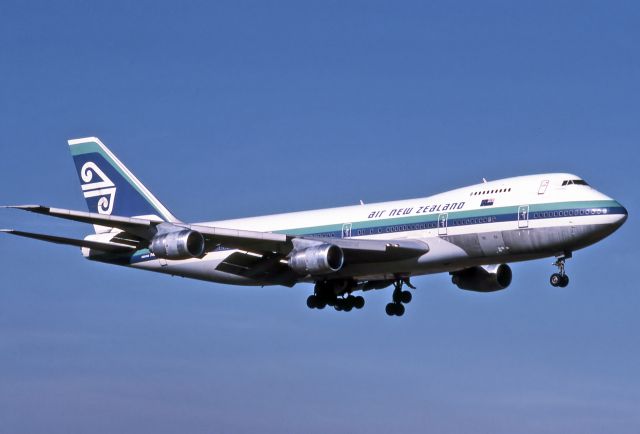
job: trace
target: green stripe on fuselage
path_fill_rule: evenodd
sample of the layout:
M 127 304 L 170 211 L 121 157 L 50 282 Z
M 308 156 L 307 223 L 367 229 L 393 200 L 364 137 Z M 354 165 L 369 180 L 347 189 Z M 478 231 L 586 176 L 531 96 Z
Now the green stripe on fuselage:
M 303 235 L 341 231 L 344 224 L 351 224 L 351 230 L 365 229 L 382 226 L 392 226 L 405 224 L 422 223 L 429 223 L 436 222 L 440 214 L 448 214 L 448 219 L 472 218 L 492 216 L 498 216 L 508 214 L 517 214 L 520 206 L 527 206 L 527 204 L 502 207 L 490 207 L 485 208 L 461 211 L 444 211 L 439 213 L 415 215 L 406 217 L 369 220 L 354 222 L 346 222 L 337 224 L 273 231 L 276 233 L 281 233 L 291 235 Z M 533 212 L 552 211 L 570 208 L 599 208 L 620 206 L 615 200 L 600 200 L 594 201 L 552 202 L 553 203 L 535 204 L 529 205 L 529 215 Z

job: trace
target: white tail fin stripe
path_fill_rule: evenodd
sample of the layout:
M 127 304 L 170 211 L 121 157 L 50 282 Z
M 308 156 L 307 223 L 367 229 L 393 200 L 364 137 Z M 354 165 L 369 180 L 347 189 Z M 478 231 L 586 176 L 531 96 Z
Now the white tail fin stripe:
M 84 183 L 81 187 L 83 191 L 92 190 L 110 187 L 114 187 L 113 183 L 95 163 L 91 162 L 86 162 L 81 169 L 81 178 Z M 95 173 L 101 180 L 96 182 L 91 182 Z M 87 197 L 86 193 L 84 197 Z
M 98 213 L 103 214 L 109 215 L 112 213 L 115 197 L 116 191 L 116 187 L 101 189 L 84 192 L 84 198 L 102 196 L 98 202 Z

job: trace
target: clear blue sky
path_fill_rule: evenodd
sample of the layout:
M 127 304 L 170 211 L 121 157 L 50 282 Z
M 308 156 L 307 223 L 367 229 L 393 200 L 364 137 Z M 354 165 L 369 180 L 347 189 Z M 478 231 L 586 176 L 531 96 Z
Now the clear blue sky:
M 640 429 L 640 294 L 637 287 L 640 141 L 640 7 L 634 1 L 444 2 L 24 2 L 2 1 L 0 11 L 0 203 L 39 203 L 84 210 L 66 139 L 98 135 L 176 215 L 187 221 L 219 219 L 423 196 L 490 178 L 551 171 L 573 171 L 626 206 L 631 215 L 623 229 L 594 247 L 576 253 L 567 266 L 572 279 L 569 289 L 550 288 L 551 259 L 515 265 L 513 285 L 501 293 L 477 294 L 456 290 L 445 274 L 416 278 L 417 291 L 402 320 L 384 315 L 389 290 L 370 294 L 364 310 L 356 312 L 309 311 L 304 302 L 312 287 L 237 288 L 88 263 L 76 249 L 3 236 L 0 240 L 0 432 L 5 433 L 183 433 L 240 432 L 637 433 Z M 80 237 L 91 227 L 7 210 L 0 212 L 0 225 Z

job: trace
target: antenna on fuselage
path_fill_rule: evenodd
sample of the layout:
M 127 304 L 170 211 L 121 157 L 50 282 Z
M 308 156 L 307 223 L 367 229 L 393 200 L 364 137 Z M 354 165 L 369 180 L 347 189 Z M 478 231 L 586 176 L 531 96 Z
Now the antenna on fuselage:
M 488 181 L 483 177 L 482 179 L 483 183 L 487 183 Z

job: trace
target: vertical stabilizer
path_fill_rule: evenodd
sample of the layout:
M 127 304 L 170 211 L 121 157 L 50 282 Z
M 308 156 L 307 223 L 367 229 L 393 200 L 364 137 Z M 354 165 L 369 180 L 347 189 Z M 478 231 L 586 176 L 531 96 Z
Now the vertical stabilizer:
M 90 212 L 128 217 L 142 217 L 170 222 L 178 221 L 170 212 L 126 167 L 97 137 L 74 139 L 68 141 L 80 181 L 83 194 Z M 95 232 L 100 233 L 111 229 L 97 226 Z

